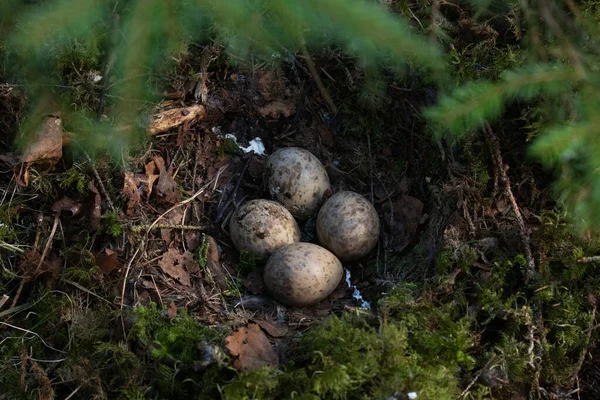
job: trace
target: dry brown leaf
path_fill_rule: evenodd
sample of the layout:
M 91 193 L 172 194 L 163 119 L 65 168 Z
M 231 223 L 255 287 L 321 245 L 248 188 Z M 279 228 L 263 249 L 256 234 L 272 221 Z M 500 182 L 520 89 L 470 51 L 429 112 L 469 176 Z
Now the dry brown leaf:
M 133 172 L 125 172 L 124 177 L 124 186 L 122 190 L 122 194 L 127 198 L 127 209 L 126 214 L 131 216 L 135 208 L 140 201 L 141 197 L 137 187 L 135 178 Z
M 280 338 L 285 336 L 288 332 L 288 328 L 284 326 L 278 325 L 265 320 L 257 319 L 252 319 L 252 323 L 253 322 L 257 323 L 269 336 L 276 338 Z
M 200 243 L 200 233 L 197 231 L 193 231 L 189 230 L 184 233 L 184 237 L 186 245 L 187 248 L 191 251 L 195 251 L 198 247 Z
M 179 192 L 177 189 L 177 185 L 172 176 L 167 170 L 165 166 L 165 162 L 163 158 L 159 156 L 154 158 L 154 162 L 159 171 L 159 176 L 158 181 L 156 185 L 156 189 L 159 194 L 163 195 L 166 200 L 172 203 L 176 203 L 180 201 L 181 197 Z
M 81 204 L 72 199 L 68 197 L 64 197 L 54 203 L 51 210 L 55 213 L 60 213 L 63 211 L 67 211 L 71 213 L 71 216 L 75 216 L 80 212 L 81 208 Z
M 290 99 L 285 100 L 277 100 L 267 104 L 264 107 L 258 108 L 259 113 L 260 113 L 264 116 L 278 117 L 281 115 L 288 117 L 292 115 L 296 112 L 296 106 L 294 101 Z
M 147 128 L 147 134 L 154 135 L 167 131 L 172 128 L 176 127 L 188 121 L 189 122 L 206 117 L 207 111 L 205 107 L 198 104 L 189 106 L 162 111 L 154 115 L 152 121 Z
M 29 164 L 42 162 L 54 165 L 62 156 L 63 135 L 62 130 L 62 119 L 58 116 L 49 116 L 44 119 L 32 134 L 29 143 L 24 149 L 20 157 L 20 162 Z
M 99 228 L 101 219 L 101 197 L 99 191 L 96 187 L 93 180 L 88 182 L 88 188 L 93 194 L 93 199 L 90 212 L 90 224 L 93 231 L 95 231 Z
M 233 365 L 237 370 L 246 371 L 266 366 L 278 367 L 278 357 L 265 334 L 263 333 L 258 324 L 250 323 L 245 327 L 241 327 L 225 339 L 225 346 L 234 359 Z
M 145 190 L 147 194 L 148 198 L 149 198 L 152 192 L 153 187 L 154 183 L 158 180 L 159 176 L 156 172 L 158 171 L 154 161 L 152 161 L 145 165 L 145 171 L 147 179 Z
M 105 252 L 95 257 L 95 261 L 100 270 L 104 274 L 110 274 L 111 272 L 120 268 L 120 263 L 115 252 L 109 248 L 105 248 Z
M 189 272 L 194 273 L 198 271 L 198 266 L 194 259 L 192 254 L 187 250 L 183 255 L 175 248 L 171 248 L 165 253 L 164 253 L 161 259 L 158 263 L 159 267 L 168 275 L 186 286 L 191 286 L 191 282 Z

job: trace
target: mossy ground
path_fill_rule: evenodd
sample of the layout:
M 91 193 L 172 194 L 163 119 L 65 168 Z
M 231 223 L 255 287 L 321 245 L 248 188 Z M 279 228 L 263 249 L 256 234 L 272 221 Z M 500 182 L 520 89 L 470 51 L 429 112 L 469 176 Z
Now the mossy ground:
M 530 110 L 525 118 L 518 109 L 507 111 L 499 138 L 519 205 L 526 217 L 537 267 L 534 279 L 527 279 L 523 243 L 510 206 L 495 184 L 498 174 L 486 140 L 478 134 L 459 144 L 436 141 L 418 111 L 435 100 L 435 89 L 418 70 L 399 77 L 391 71 L 366 71 L 355 61 L 330 48 L 312 56 L 328 75 L 321 77 L 344 119 L 327 119 L 327 107 L 311 77 L 293 61 L 275 69 L 278 77 L 303 89 L 303 106 L 293 118 L 261 118 L 252 107 L 227 114 L 224 126 L 234 126 L 243 141 L 260 133 L 269 148 L 285 144 L 313 147 L 342 173 L 341 185 L 368 195 L 380 189 L 378 210 L 395 195 L 398 187 L 425 203 L 424 215 L 412 240 L 401 252 L 390 250 L 384 242 L 364 263 L 352 266 L 353 274 L 373 305 L 372 311 L 351 307 L 329 310 L 304 327 L 278 341 L 281 367 L 236 372 L 222 342 L 232 329 L 258 316 L 281 321 L 281 310 L 243 312 L 233 306 L 248 292 L 243 281 L 258 264 L 243 254 L 231 262 L 234 267 L 227 289 L 210 292 L 211 300 L 191 298 L 159 278 L 162 273 L 150 262 L 167 249 L 159 235 L 134 233 L 132 226 L 153 222 L 168 206 L 152 199 L 132 216 L 124 214 L 128 199 L 117 195 L 123 184 L 122 171 L 144 166 L 155 152 L 163 155 L 176 167 L 178 190 L 186 195 L 198 189 L 194 161 L 205 150 L 197 137 L 209 136 L 202 128 L 178 144 L 172 135 L 149 141 L 134 155 L 123 154 L 119 166 L 98 155 L 91 164 L 76 148 L 52 172 L 31 170 L 29 188 L 17 187 L 10 171 L 0 175 L 0 252 L 1 256 L 0 291 L 11 298 L 0 310 L 0 399 L 44 397 L 49 383 L 55 398 L 117 399 L 178 398 L 275 399 L 283 398 L 404 399 L 414 391 L 419 399 L 548 398 L 577 394 L 590 399 L 600 396 L 599 380 L 586 372 L 598 368 L 591 355 L 597 354 L 596 295 L 600 288 L 600 266 L 594 257 L 600 250 L 599 239 L 577 237 L 550 194 L 551 176 L 533 163 L 523 163 L 528 133 L 543 120 L 543 110 Z M 496 79 L 502 71 L 519 65 L 524 55 L 505 20 L 483 24 L 469 18 L 450 35 L 453 45 L 447 57 L 456 84 L 479 79 Z M 65 224 L 55 245 L 63 263 L 58 275 L 46 274 L 25 283 L 18 302 L 11 306 L 22 278 L 24 253 L 40 240 L 45 244 L 52 226 L 51 204 L 66 195 L 84 203 L 94 198 L 87 184 L 100 178 L 116 204 L 114 210 L 105 201 L 99 230 L 88 230 L 88 216 L 75 217 Z M 54 94 L 72 100 L 76 109 L 96 111 L 101 88 L 90 77 L 102 69 L 102 43 L 73 43 L 54 54 L 53 64 L 65 89 Z M 234 96 L 256 97 L 258 81 L 266 66 L 247 65 L 220 53 L 209 69 L 213 77 L 235 65 L 235 73 L 249 78 L 238 92 L 231 90 L 233 78 L 215 79 L 214 90 L 230 90 L 232 103 L 245 104 Z M 22 95 L 0 91 L 1 131 L 15 132 L 25 107 Z M 182 89 L 202 68 L 202 56 L 191 51 L 167 77 L 173 88 Z M 215 150 L 210 162 L 230 160 L 240 172 L 243 156 L 236 145 L 227 139 Z M 108 247 L 117 250 L 123 268 L 107 275 L 101 272 L 94 258 Z M 427 17 L 426 8 L 410 2 L 392 2 L 397 11 L 418 22 Z M 210 197 L 197 213 L 217 218 L 219 197 Z M 206 269 L 209 255 L 205 235 L 193 256 Z M 256 193 L 257 179 L 245 178 L 245 191 Z M 210 291 L 216 277 L 200 273 L 206 289 Z M 336 147 L 322 144 L 331 137 L 315 133 L 325 128 L 337 143 Z M 146 259 L 134 258 L 141 243 L 146 243 Z M 154 286 L 140 290 L 144 276 L 152 276 Z M 221 239 L 216 223 L 205 231 Z M 228 305 L 217 313 L 211 308 L 214 301 Z M 2 64 L 0 77 L 8 78 L 10 69 Z M 227 183 L 235 186 L 238 175 L 232 173 Z M 291 128 L 299 130 L 292 140 L 286 135 Z M 458 18 L 450 5 L 447 18 Z M 179 307 L 175 315 L 169 305 L 171 301 Z M 292 327 L 291 313 L 282 319 Z M 2 142 L 4 153 L 11 143 Z M 209 165 L 201 173 L 209 176 Z M 227 239 L 218 240 L 225 249 Z

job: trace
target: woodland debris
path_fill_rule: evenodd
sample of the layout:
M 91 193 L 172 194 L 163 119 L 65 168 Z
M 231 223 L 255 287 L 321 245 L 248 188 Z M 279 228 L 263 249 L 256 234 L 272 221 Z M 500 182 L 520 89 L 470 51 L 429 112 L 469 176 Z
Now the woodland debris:
M 283 114 L 284 117 L 288 117 L 296 113 L 296 106 L 294 101 L 290 99 L 285 100 L 277 100 L 267 104 L 264 107 L 258 108 L 259 113 L 265 116 L 270 116 L 276 118 Z
M 252 321 L 260 326 L 262 330 L 266 332 L 270 336 L 276 338 L 280 338 L 286 336 L 289 331 L 287 327 L 281 325 L 275 324 L 265 320 L 259 319 L 252 319 Z
M 198 104 L 194 104 L 189 106 L 160 111 L 152 117 L 152 120 L 147 128 L 147 134 L 154 135 L 165 132 L 182 124 L 185 122 L 189 122 L 206 117 L 207 113 L 206 107 Z
M 145 169 L 146 177 L 147 181 L 145 183 L 146 185 L 145 190 L 147 194 L 148 198 L 149 198 L 152 192 L 153 185 L 155 181 L 159 178 L 160 174 L 156 174 L 156 170 L 157 168 L 156 164 L 154 160 L 145 165 Z
M 31 358 L 26 355 L 25 359 L 30 365 L 38 384 L 37 393 L 37 400 L 54 400 L 54 391 L 50 380 L 48 376 L 44 370 L 40 367 L 38 363 Z
M 113 271 L 119 269 L 121 265 L 119 261 L 115 252 L 109 248 L 105 248 L 104 254 L 100 254 L 95 257 L 95 262 L 98 267 L 102 273 L 108 275 Z
M 279 363 L 277 355 L 273 349 L 267 337 L 256 323 L 250 323 L 245 327 L 241 327 L 225 339 L 225 345 L 233 359 L 233 366 L 240 371 L 247 371 L 267 366 L 270 367 L 277 367 Z
M 80 213 L 81 208 L 81 204 L 70 198 L 65 196 L 59 200 L 54 203 L 52 207 L 52 211 L 57 214 L 61 214 L 61 212 L 66 211 L 71 213 L 71 216 L 75 216 Z
M 19 158 L 19 162 L 30 164 L 37 163 L 41 163 L 53 165 L 62 157 L 63 137 L 62 126 L 62 120 L 59 113 L 52 115 L 45 118 L 31 134 L 27 139 L 28 143 L 23 150 Z
M 526 227 L 525 222 L 518 206 L 511 188 L 511 183 L 507 173 L 509 167 L 503 161 L 498 139 L 487 122 L 485 124 L 486 136 L 499 177 L 504 187 L 504 193 L 510 202 L 514 212 L 522 241 L 527 262 L 526 275 L 526 282 L 533 278 L 536 269 L 530 242 L 531 242 L 530 235 Z
M 216 241 L 209 235 L 205 236 L 208 247 L 206 262 L 206 268 L 213 278 L 215 283 L 221 291 L 228 289 L 225 272 L 220 262 L 218 249 Z
M 88 181 L 88 188 L 93 195 L 93 198 L 90 211 L 89 219 L 90 225 L 93 231 L 95 231 L 99 228 L 101 219 L 101 198 L 99 190 L 96 187 L 93 180 Z
M 174 179 L 171 172 L 166 170 L 165 162 L 163 158 L 159 156 L 154 158 L 154 163 L 159 172 L 159 177 L 156 186 L 156 190 L 160 195 L 164 196 L 165 200 L 171 203 L 176 203 L 180 201 L 181 197 Z
M 166 252 L 164 253 L 161 259 L 158 263 L 159 266 L 166 274 L 175 279 L 182 284 L 186 286 L 191 287 L 190 272 L 196 272 L 198 268 L 193 256 L 188 250 L 182 254 L 176 248 L 171 248 Z
M 141 197 L 137 187 L 135 178 L 133 172 L 125 172 L 124 177 L 124 185 L 122 191 L 121 191 L 127 200 L 127 208 L 126 215 L 132 215 L 135 208 L 139 203 L 141 199 Z

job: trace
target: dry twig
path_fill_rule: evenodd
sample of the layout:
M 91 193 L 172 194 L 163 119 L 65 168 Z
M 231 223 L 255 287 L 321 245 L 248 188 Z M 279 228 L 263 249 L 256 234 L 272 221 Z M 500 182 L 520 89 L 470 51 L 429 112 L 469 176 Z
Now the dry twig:
M 487 137 L 494 163 L 497 165 L 497 169 L 500 176 L 500 180 L 504 187 L 504 193 L 510 202 L 516 217 L 520 235 L 523 242 L 524 251 L 527 262 L 526 281 L 529 281 L 535 275 L 535 263 L 531 249 L 530 242 L 530 237 L 526 227 L 525 222 L 518 206 L 511 188 L 510 180 L 507 174 L 508 165 L 504 164 L 500 150 L 498 139 L 491 129 L 490 125 L 486 121 L 485 125 L 485 129 L 488 135 Z

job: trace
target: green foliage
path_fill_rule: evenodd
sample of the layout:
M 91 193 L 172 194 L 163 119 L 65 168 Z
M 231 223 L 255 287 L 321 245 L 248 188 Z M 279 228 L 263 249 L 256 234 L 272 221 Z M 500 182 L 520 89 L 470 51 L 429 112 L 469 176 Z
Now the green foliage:
M 499 118 L 507 103 L 516 100 L 530 100 L 541 94 L 548 95 L 555 95 L 570 88 L 569 83 L 578 78 L 573 68 L 565 65 L 540 65 L 525 66 L 520 69 L 503 73 L 498 83 L 484 82 L 470 82 L 458 88 L 448 95 L 441 98 L 437 106 L 428 110 L 425 115 L 441 127 L 437 132 L 443 134 L 445 129 L 456 136 L 466 134 L 481 127 L 484 121 Z
M 440 71 L 443 66 L 441 52 L 413 31 L 410 25 L 371 1 L 359 0 L 314 0 L 298 3 L 281 0 L 219 0 L 128 0 L 112 4 L 97 0 L 83 0 L 74 5 L 70 0 L 47 1 L 41 4 L 31 4 L 24 0 L 10 0 L 10 17 L 3 16 L 8 36 L 6 43 L 12 68 L 9 75 L 24 82 L 31 98 L 40 99 L 31 109 L 48 107 L 41 99 L 52 97 L 54 106 L 62 110 L 65 124 L 75 131 L 90 153 L 103 147 L 117 156 L 125 145 L 135 145 L 139 140 L 145 123 L 138 118 L 140 108 L 162 91 L 162 80 L 156 76 L 169 65 L 165 61 L 186 51 L 188 45 L 214 38 L 227 47 L 231 54 L 243 58 L 251 55 L 265 60 L 282 62 L 306 47 L 340 46 L 366 66 L 377 69 L 383 63 L 394 67 L 409 62 L 426 69 Z M 108 118 L 104 123 L 96 122 L 93 114 L 99 108 L 101 86 L 107 88 L 105 113 Z
M 498 76 L 493 73 L 485 77 L 472 71 L 472 60 L 486 57 L 484 52 L 478 55 L 471 54 L 468 48 L 450 49 L 454 79 L 462 84 L 442 95 L 437 105 L 427 110 L 424 115 L 435 125 L 437 135 L 455 139 L 481 128 L 486 121 L 492 122 L 503 116 L 509 106 L 516 103 L 530 110 L 520 116 L 529 130 L 528 139 L 534 139 L 530 153 L 547 166 L 557 170 L 557 181 L 555 188 L 559 200 L 580 232 L 597 229 L 600 210 L 600 195 L 596 189 L 600 180 L 597 173 L 599 148 L 597 130 L 599 91 L 598 59 L 596 50 L 600 41 L 600 32 L 597 27 L 597 7 L 592 1 L 569 5 L 570 10 L 567 14 L 560 2 L 549 2 L 532 6 L 527 1 L 511 4 L 515 11 L 519 9 L 527 18 L 527 40 L 519 44 L 519 57 L 508 56 L 498 64 L 498 70 L 507 69 Z M 511 12 L 492 1 L 472 1 L 481 15 L 510 15 Z M 567 25 L 572 28 L 563 31 Z M 496 70 L 487 66 L 486 70 Z

